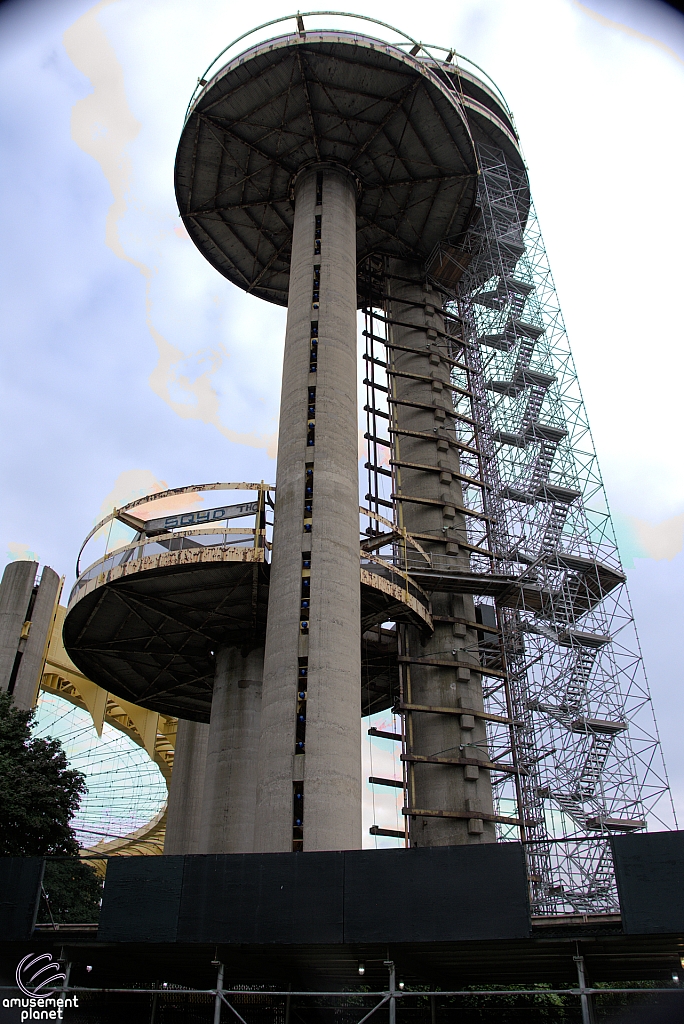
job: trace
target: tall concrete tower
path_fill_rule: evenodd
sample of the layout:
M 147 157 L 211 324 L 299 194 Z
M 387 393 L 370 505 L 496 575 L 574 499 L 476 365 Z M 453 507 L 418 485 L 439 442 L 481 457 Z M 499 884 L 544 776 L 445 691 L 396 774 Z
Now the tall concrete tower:
M 317 850 L 361 847 L 361 769 L 359 744 L 361 619 L 359 577 L 357 351 L 358 264 L 371 254 L 383 253 L 405 261 L 399 267 L 415 286 L 400 283 L 396 303 L 422 315 L 406 328 L 407 345 L 424 345 L 441 320 L 426 328 L 422 265 L 439 241 L 466 228 L 475 201 L 477 170 L 474 148 L 460 94 L 435 69 L 396 47 L 352 33 L 303 30 L 249 49 L 216 73 L 193 102 L 181 137 L 176 166 L 176 187 L 180 213 L 195 244 L 213 265 L 240 287 L 288 308 L 282 383 L 273 556 L 265 650 L 256 807 L 255 850 L 276 851 L 298 848 Z M 293 799 L 301 809 L 301 826 L 293 825 Z

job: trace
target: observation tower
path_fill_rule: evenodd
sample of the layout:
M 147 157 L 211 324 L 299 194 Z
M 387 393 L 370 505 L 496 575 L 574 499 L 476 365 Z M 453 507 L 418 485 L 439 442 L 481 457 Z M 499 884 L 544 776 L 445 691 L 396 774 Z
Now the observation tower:
M 256 502 L 163 519 L 142 519 L 136 503 L 115 513 L 137 536 L 78 575 L 65 626 L 66 649 L 83 670 L 129 700 L 182 717 L 177 758 L 178 825 L 169 847 L 172 852 L 273 852 L 351 849 L 362 846 L 359 717 L 384 708 L 395 710 L 404 778 L 374 782 L 403 788 L 405 830 L 374 829 L 420 847 L 525 839 L 535 909 L 610 907 L 615 898 L 606 840 L 612 832 L 643 829 L 648 814 L 662 821 L 669 792 L 607 507 L 511 113 L 489 77 L 451 50 L 425 45 L 390 28 L 394 42 L 355 31 L 315 27 L 314 14 L 289 18 L 293 29 L 232 55 L 243 36 L 224 51 L 200 80 L 188 110 L 176 159 L 176 192 L 182 220 L 201 254 L 234 285 L 287 309 L 276 483 L 187 486 L 188 494 L 229 487 L 257 492 Z M 359 494 L 357 310 L 364 312 L 365 477 Z M 245 515 L 255 517 L 250 528 L 220 526 Z
M 361 615 L 358 570 L 358 442 L 356 309 L 366 300 L 362 268 L 378 253 L 393 264 L 382 285 L 396 281 L 397 343 L 406 349 L 403 364 L 411 390 L 411 433 L 429 436 L 430 457 L 420 455 L 425 437 L 407 441 L 407 459 L 435 464 L 438 430 L 446 435 L 446 413 L 434 409 L 432 376 L 448 385 L 449 367 L 438 354 L 429 362 L 431 343 L 445 337 L 441 295 L 423 287 L 424 263 L 443 240 L 466 231 L 477 194 L 477 158 L 461 89 L 434 66 L 390 44 L 353 32 L 311 31 L 301 26 L 298 32 L 253 46 L 213 75 L 192 102 L 176 158 L 176 185 L 179 208 L 194 243 L 218 270 L 244 289 L 288 308 L 283 369 L 272 568 L 265 644 L 255 841 L 257 850 L 272 851 L 293 848 L 292 796 L 303 805 L 304 849 L 322 850 L 361 846 L 361 771 L 358 732 L 360 683 Z M 424 818 L 421 843 L 494 838 L 488 778 L 473 779 L 469 805 L 449 768 L 422 765 L 415 775 L 421 807 L 433 808 L 439 790 L 453 818 Z M 448 502 L 459 507 L 458 451 L 444 443 L 444 486 L 437 476 L 422 482 L 425 499 L 440 502 L 439 487 L 454 491 Z M 444 553 L 456 526 L 437 512 L 404 515 L 406 528 L 414 524 Z M 480 678 L 463 667 L 459 694 L 466 708 L 481 710 Z M 462 738 L 458 716 L 436 724 L 441 749 L 458 749 Z M 443 679 L 416 699 L 427 705 L 448 704 Z M 443 648 L 445 626 L 438 627 L 424 653 Z M 424 721 L 417 729 L 435 735 L 435 722 Z M 454 599 L 445 598 L 444 615 L 452 616 Z M 472 606 L 467 616 L 458 597 L 460 617 L 474 621 Z

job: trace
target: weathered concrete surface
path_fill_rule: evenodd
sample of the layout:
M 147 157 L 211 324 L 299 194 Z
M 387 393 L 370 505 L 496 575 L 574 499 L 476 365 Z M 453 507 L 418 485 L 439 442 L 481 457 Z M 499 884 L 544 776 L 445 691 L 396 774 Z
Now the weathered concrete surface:
M 169 791 L 167 821 L 164 848 L 164 854 L 169 855 L 196 854 L 200 852 L 200 827 L 209 731 L 209 725 L 185 720 L 178 720 L 172 777 Z
M 199 847 L 199 853 L 253 853 L 257 776 L 257 757 L 259 746 L 264 650 L 259 647 L 243 657 L 239 650 L 232 648 L 218 651 L 207 746 Z
M 21 639 L 22 627 L 28 617 L 30 601 L 39 563 L 23 561 L 11 561 L 5 568 L 0 586 L 0 687 L 3 691 L 8 689 Z
M 401 525 L 420 536 L 420 544 L 465 570 L 469 565 L 468 553 L 457 548 L 458 540 L 466 540 L 465 519 L 450 506 L 464 506 L 461 482 L 451 474 L 459 472 L 459 451 L 444 440 L 454 422 L 440 410 L 453 408 L 450 390 L 443 386 L 450 380 L 450 365 L 438 356 L 444 346 L 436 332 L 444 331 L 444 320 L 440 313 L 443 297 L 423 283 L 418 266 L 392 260 L 388 292 L 399 300 L 390 303 L 390 318 L 413 326 L 391 325 L 392 342 L 396 347 L 390 350 L 392 370 L 430 378 L 431 382 L 393 376 L 393 398 L 426 406 L 394 405 L 396 424 L 404 430 L 435 434 L 435 440 L 396 435 L 394 459 L 435 468 L 427 471 L 399 467 L 396 487 L 403 495 L 438 500 L 444 504 L 424 505 L 408 502 L 399 503 Z M 469 781 L 462 766 L 417 763 L 409 770 L 411 806 L 424 809 L 472 812 L 472 820 L 429 817 L 410 818 L 410 838 L 413 846 L 430 846 L 495 841 L 494 823 L 484 821 L 481 834 L 471 830 L 479 827 L 478 812 L 493 814 L 491 787 L 488 770 L 477 768 L 478 779 Z M 476 631 L 447 623 L 436 623 L 434 635 L 424 643 L 415 627 L 407 629 L 410 657 L 451 656 L 452 650 L 459 650 L 458 660 L 472 662 L 473 670 L 444 667 L 409 666 L 410 688 L 406 701 L 429 706 L 483 709 Z M 413 754 L 487 758 L 484 721 L 455 715 L 413 713 L 410 718 Z M 431 598 L 434 615 L 475 620 L 473 597 L 433 593 Z
M 361 766 L 359 736 L 360 696 L 360 594 L 359 579 L 356 357 L 356 196 L 354 183 L 343 169 L 311 168 L 302 174 L 297 184 L 281 403 L 274 544 L 265 657 L 255 851 L 293 850 L 293 780 L 302 779 L 304 790 L 303 849 L 312 851 L 361 847 Z M 308 658 L 305 754 L 293 765 L 299 680 L 300 658 Z M 309 633 L 300 633 L 302 553 L 311 551 Z M 303 532 L 306 465 L 314 469 L 311 533 Z M 315 445 L 307 446 L 308 387 L 316 386 Z M 318 370 L 310 371 L 311 321 L 318 321 Z M 320 308 L 312 308 L 313 267 L 320 266 Z M 314 254 L 315 216 L 321 216 L 321 253 Z M 321 206 L 316 206 L 317 174 L 321 175 Z
M 32 708 L 36 703 L 50 636 L 53 626 L 61 588 L 61 580 L 55 571 L 46 566 L 42 569 L 41 578 L 30 615 L 30 627 L 23 651 L 13 691 L 16 706 L 25 710 Z
M 60 577 L 49 567 L 43 567 L 39 586 L 35 586 L 38 563 L 23 560 L 9 563 L 6 567 L 0 585 L 0 689 L 12 691 L 16 707 L 27 710 L 35 705 L 61 587 Z

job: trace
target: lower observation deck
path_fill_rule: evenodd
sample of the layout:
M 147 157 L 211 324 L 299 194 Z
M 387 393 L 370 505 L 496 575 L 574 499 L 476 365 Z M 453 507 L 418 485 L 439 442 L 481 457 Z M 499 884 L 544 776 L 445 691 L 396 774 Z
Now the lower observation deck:
M 222 647 L 236 647 L 248 651 L 265 642 L 270 573 L 270 487 L 260 484 L 211 484 L 176 489 L 135 501 L 113 513 L 94 528 L 88 541 L 115 518 L 137 532 L 132 542 L 107 552 L 79 575 L 71 593 L 64 628 L 64 646 L 84 674 L 115 695 L 159 712 L 197 721 L 209 721 L 215 665 L 215 652 Z M 431 631 L 430 599 L 404 571 L 386 560 L 361 549 L 360 576 L 364 657 L 361 703 L 365 714 L 390 707 L 396 698 L 392 669 L 396 667 L 396 637 L 379 627 L 382 622 L 410 622 Z M 183 494 L 226 489 L 258 491 L 258 501 L 159 519 L 135 519 L 132 509 Z M 196 524 L 238 518 L 251 518 L 254 525 L 235 527 Z

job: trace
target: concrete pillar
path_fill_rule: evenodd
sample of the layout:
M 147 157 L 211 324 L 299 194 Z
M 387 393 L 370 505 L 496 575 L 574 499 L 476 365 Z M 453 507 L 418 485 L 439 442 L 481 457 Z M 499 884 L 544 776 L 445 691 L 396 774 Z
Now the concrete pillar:
M 25 710 L 32 708 L 36 702 L 50 637 L 54 623 L 61 587 L 60 577 L 51 568 L 44 566 L 41 575 L 41 580 L 36 592 L 30 613 L 30 627 L 16 677 L 14 688 L 14 698 L 16 706 Z
M 14 689 L 17 669 L 16 663 L 22 637 L 23 624 L 28 620 L 34 584 L 39 563 L 24 561 L 12 561 L 6 566 L 0 584 L 0 686 L 1 690 Z
M 209 729 L 208 724 L 179 719 L 174 754 L 174 761 L 168 800 L 167 822 L 164 849 L 165 855 L 199 854 L 200 825 Z
M 361 848 L 360 669 L 360 620 L 356 318 L 356 189 L 346 170 L 322 165 L 302 172 L 297 181 L 281 403 L 274 540 L 264 672 L 255 851 L 322 850 Z
M 25 711 L 35 705 L 61 587 L 60 577 L 50 568 L 44 566 L 39 586 L 35 585 L 38 563 L 26 561 L 14 561 L 6 566 L 0 585 L 0 689 L 9 690 L 14 696 L 15 705 Z
M 257 776 L 257 757 L 259 745 L 264 649 L 258 648 L 243 657 L 238 649 L 231 648 L 218 651 L 207 747 L 205 780 L 203 793 L 199 853 L 253 853 Z
M 400 466 L 397 470 L 397 489 L 403 495 L 433 500 L 437 504 L 400 503 L 401 525 L 420 537 L 420 544 L 463 570 L 469 567 L 468 551 L 459 548 L 459 540 L 466 541 L 465 518 L 454 509 L 464 506 L 461 481 L 454 475 L 460 472 L 458 449 L 447 442 L 455 421 L 441 410 L 453 408 L 449 389 L 450 365 L 438 355 L 445 347 L 438 334 L 444 331 L 441 295 L 424 284 L 418 267 L 408 262 L 391 261 L 388 292 L 399 301 L 390 302 L 390 318 L 410 326 L 391 325 L 393 348 L 389 350 L 391 369 L 414 376 L 392 376 L 393 398 L 416 405 L 397 404 L 393 408 L 398 428 L 434 436 L 434 440 L 395 434 L 394 459 L 431 469 L 416 469 Z M 469 818 L 418 817 L 409 819 L 412 846 L 431 846 L 488 842 L 496 840 L 494 824 L 478 818 L 478 813 L 494 813 L 489 772 L 485 769 L 423 763 L 412 766 L 411 803 L 419 809 L 470 812 Z M 454 650 L 460 652 L 455 660 L 472 663 L 472 669 L 410 665 L 410 702 L 435 707 L 460 707 L 483 711 L 482 685 L 477 650 L 477 632 L 461 623 L 438 622 L 432 637 L 424 642 L 417 629 L 408 628 L 409 656 L 445 659 Z M 469 716 L 412 713 L 410 725 L 413 754 L 487 759 L 486 734 L 483 720 Z M 470 595 L 450 595 L 435 592 L 430 595 L 434 615 L 475 621 L 474 601 Z

